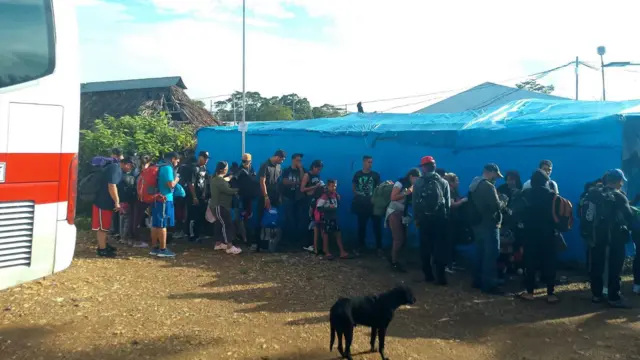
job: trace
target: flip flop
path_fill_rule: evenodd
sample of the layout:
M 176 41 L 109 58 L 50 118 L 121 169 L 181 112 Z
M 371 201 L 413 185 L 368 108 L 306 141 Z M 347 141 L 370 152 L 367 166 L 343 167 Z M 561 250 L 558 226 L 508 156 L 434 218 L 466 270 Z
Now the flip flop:
M 335 260 L 335 257 L 332 255 L 327 255 L 325 258 L 326 260 L 331 261 Z

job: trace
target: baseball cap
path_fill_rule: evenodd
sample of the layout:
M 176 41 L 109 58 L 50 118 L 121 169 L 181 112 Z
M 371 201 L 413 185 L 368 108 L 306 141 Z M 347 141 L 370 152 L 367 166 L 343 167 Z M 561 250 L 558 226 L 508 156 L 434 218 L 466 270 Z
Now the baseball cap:
M 435 159 L 431 156 L 425 156 L 421 158 L 420 165 L 421 166 L 431 163 L 435 163 Z
M 495 172 L 498 176 L 498 177 L 502 178 L 504 177 L 500 171 L 500 170 L 497 164 L 493 163 L 489 163 L 484 166 L 484 170 L 490 172 Z
M 283 158 L 286 158 L 286 154 L 284 150 L 280 149 L 276 151 L 274 155 L 275 156 Z
M 208 152 L 206 151 L 200 151 L 198 156 L 201 157 L 207 158 L 208 159 L 210 157 Z
M 620 169 L 611 169 L 607 171 L 606 178 L 610 180 L 619 181 L 621 180 L 626 182 L 627 180 L 622 170 Z
M 320 160 L 314 160 L 313 162 L 312 160 L 311 167 L 314 168 L 319 168 L 323 167 L 323 162 Z
M 249 153 L 244 153 L 242 156 L 242 160 L 245 161 L 252 161 L 252 155 Z
M 298 157 L 302 159 L 303 158 L 303 154 L 301 153 L 295 153 L 292 155 L 292 159 L 298 158 Z

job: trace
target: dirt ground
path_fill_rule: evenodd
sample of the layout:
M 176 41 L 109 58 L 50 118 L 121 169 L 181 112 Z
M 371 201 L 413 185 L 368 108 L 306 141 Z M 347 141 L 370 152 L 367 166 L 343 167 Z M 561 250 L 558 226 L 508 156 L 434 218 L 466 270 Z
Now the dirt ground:
M 534 303 L 524 303 L 513 298 L 484 296 L 470 288 L 467 274 L 452 275 L 449 288 L 441 288 L 419 282 L 420 274 L 415 270 L 405 274 L 390 273 L 384 260 L 372 257 L 331 262 L 323 261 L 306 254 L 243 254 L 237 257 L 213 252 L 210 246 L 194 247 L 176 245 L 177 259 L 165 260 L 149 257 L 144 250 L 120 248 L 121 257 L 116 259 L 96 259 L 92 237 L 84 232 L 79 234 L 76 259 L 69 269 L 54 276 L 0 292 L 0 359 L 66 359 L 75 360 L 98 359 L 306 359 L 338 359 L 337 351 L 329 352 L 328 308 L 340 296 L 383 292 L 401 281 L 412 286 L 418 301 L 413 307 L 400 309 L 390 327 L 387 340 L 387 355 L 394 360 L 443 359 L 563 359 L 640 359 L 640 310 L 613 310 L 591 303 L 585 282 L 574 282 L 559 288 L 562 303 L 551 306 L 541 300 Z M 363 328 L 357 328 L 353 348 L 357 359 L 380 359 L 378 354 L 368 354 L 368 331 Z M 640 299 L 631 299 L 640 308 Z M 628 280 L 624 291 L 629 293 Z

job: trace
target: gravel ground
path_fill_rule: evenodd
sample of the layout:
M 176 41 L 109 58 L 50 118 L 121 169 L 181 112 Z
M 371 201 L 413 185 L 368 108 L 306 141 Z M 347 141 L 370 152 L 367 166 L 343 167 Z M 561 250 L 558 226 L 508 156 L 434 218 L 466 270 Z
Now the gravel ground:
M 0 292 L 0 359 L 68 359 L 75 360 L 98 359 L 338 359 L 337 351 L 329 352 L 328 308 L 340 296 L 383 292 L 401 281 L 413 287 L 418 302 L 414 306 L 400 309 L 388 332 L 387 355 L 393 360 L 426 359 L 563 359 L 640 359 L 640 310 L 613 310 L 590 303 L 586 283 L 576 282 L 559 287 L 560 305 L 547 305 L 543 300 L 526 304 L 512 298 L 486 297 L 471 289 L 464 274 L 453 275 L 450 287 L 440 288 L 419 282 L 420 274 L 416 271 L 398 275 L 390 273 L 384 260 L 368 257 L 355 260 L 328 262 L 303 254 L 244 254 L 235 257 L 213 251 L 209 246 L 198 248 L 176 245 L 178 257 L 172 260 L 151 259 L 144 250 L 120 248 L 121 257 L 116 259 L 96 259 L 92 234 L 80 232 L 75 261 L 69 269 L 54 276 Z M 379 355 L 362 352 L 368 349 L 368 329 L 357 328 L 353 348 L 357 359 L 379 359 Z M 631 301 L 640 308 L 640 300 Z M 629 292 L 628 278 L 624 291 Z

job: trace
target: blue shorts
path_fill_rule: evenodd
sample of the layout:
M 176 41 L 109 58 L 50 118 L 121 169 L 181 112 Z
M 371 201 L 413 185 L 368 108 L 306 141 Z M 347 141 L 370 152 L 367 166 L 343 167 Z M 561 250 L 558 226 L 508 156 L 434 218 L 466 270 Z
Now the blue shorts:
M 171 227 L 175 226 L 175 218 L 174 205 L 172 201 L 168 201 L 164 202 L 155 202 L 152 206 L 152 228 L 164 228 Z

